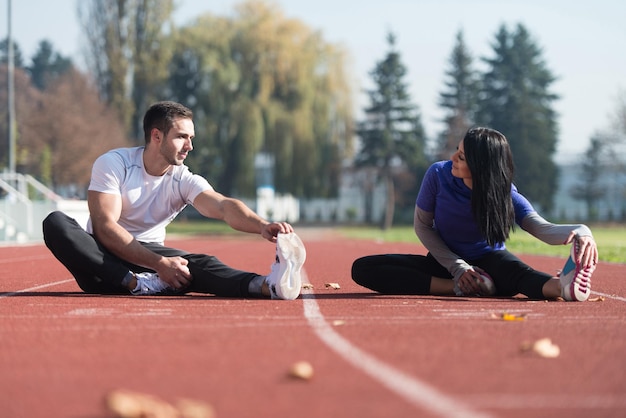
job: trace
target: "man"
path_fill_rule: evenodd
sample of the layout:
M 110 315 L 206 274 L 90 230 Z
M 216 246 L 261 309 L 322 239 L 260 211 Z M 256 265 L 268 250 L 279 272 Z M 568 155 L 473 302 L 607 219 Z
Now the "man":
M 52 212 L 43 222 L 44 241 L 53 254 L 72 273 L 81 289 L 88 293 L 147 295 L 198 292 L 230 297 L 268 297 L 291 300 L 299 296 L 301 285 L 301 269 L 306 257 L 305 248 L 290 224 L 283 222 L 269 222 L 259 216 L 237 199 L 229 198 L 215 191 L 205 178 L 191 173 L 183 162 L 193 148 L 192 143 L 195 134 L 192 111 L 179 103 L 165 101 L 152 105 L 145 114 L 143 122 L 145 146 L 112 150 L 99 157 L 94 164 L 88 194 L 90 217 L 86 231 L 73 219 L 60 212 Z M 195 254 L 164 246 L 165 228 L 190 203 L 205 217 L 223 220 L 235 230 L 258 234 L 277 245 L 276 260 L 268 276 L 232 269 L 211 255 Z

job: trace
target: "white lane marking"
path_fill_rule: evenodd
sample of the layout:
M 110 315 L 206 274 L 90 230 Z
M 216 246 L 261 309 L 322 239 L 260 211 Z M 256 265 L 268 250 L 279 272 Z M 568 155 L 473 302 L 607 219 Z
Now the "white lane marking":
M 624 302 L 626 302 L 626 298 L 615 295 L 612 295 L 599 292 L 595 291 L 590 292 L 593 294 L 594 294 L 607 298 L 608 298 L 621 301 Z
M 60 281 L 49 283 L 28 288 L 12 292 L 4 293 L 5 294 L 0 294 L 0 299 L 7 298 L 22 293 L 39 290 L 45 288 L 54 286 L 74 281 L 73 277 L 72 279 L 68 279 Z
M 470 395 L 463 397 L 473 404 L 480 405 L 486 408 L 509 409 L 518 409 L 522 410 L 550 408 L 566 408 L 570 409 L 575 408 L 592 409 L 598 412 L 602 409 L 614 409 L 626 407 L 626 401 L 623 396 L 617 394 L 611 395 L 588 395 L 584 396 L 574 395 L 564 395 L 559 393 L 541 394 L 543 395 L 525 394 L 484 393 L 479 395 Z
M 355 346 L 336 332 L 326 321 L 317 304 L 313 290 L 304 290 L 302 296 L 303 300 L 304 314 L 309 324 L 320 339 L 332 350 L 353 366 L 366 374 L 419 409 L 426 409 L 432 412 L 445 417 L 461 417 L 465 418 L 480 417 L 488 417 L 489 415 L 473 410 L 461 402 L 443 394 L 434 388 L 419 380 L 379 360 Z M 308 283 L 306 272 L 302 271 L 303 282 Z
M 5 258 L 0 260 L 0 264 L 7 263 L 25 262 L 26 261 L 40 260 L 51 259 L 51 255 L 42 255 L 38 256 L 27 256 L 21 257 Z

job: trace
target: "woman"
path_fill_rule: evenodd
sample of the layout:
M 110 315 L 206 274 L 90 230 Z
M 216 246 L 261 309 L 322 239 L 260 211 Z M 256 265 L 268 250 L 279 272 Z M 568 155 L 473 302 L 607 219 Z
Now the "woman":
M 381 293 L 392 294 L 409 294 L 503 296 L 525 295 L 533 299 L 553 299 L 561 296 L 564 300 L 585 301 L 589 297 L 591 276 L 598 261 L 598 251 L 590 229 L 584 225 L 556 225 L 548 222 L 539 215 L 525 197 L 520 194 L 512 183 L 514 172 L 512 155 L 506 137 L 496 130 L 485 128 L 469 129 L 450 160 L 434 163 L 426 173 L 417 198 L 414 219 L 414 229 L 419 239 L 429 251 L 428 255 L 390 254 L 367 256 L 356 260 L 352 267 L 352 278 L 358 284 Z M 555 277 L 531 268 L 507 250 L 504 244 L 515 224 L 547 244 L 572 244 L 571 254 L 560 275 Z

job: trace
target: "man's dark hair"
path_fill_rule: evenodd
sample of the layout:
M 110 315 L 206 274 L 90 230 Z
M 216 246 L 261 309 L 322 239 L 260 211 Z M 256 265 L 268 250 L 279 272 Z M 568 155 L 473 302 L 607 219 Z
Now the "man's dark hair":
M 162 132 L 165 137 L 173 125 L 174 119 L 183 118 L 193 119 L 193 113 L 190 109 L 179 103 L 171 101 L 162 101 L 154 104 L 146 111 L 143 122 L 144 137 L 146 144 L 150 141 L 152 129 L 156 128 Z

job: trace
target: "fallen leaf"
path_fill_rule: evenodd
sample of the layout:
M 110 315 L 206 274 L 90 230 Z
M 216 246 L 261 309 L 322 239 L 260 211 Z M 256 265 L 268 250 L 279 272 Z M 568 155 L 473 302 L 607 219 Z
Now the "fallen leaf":
M 521 347 L 522 351 L 532 351 L 542 357 L 549 358 L 557 358 L 560 354 L 560 348 L 555 344 L 553 344 L 550 338 L 542 338 L 532 343 L 528 342 L 524 342 Z
M 588 301 L 590 302 L 600 302 L 605 300 L 605 298 L 601 296 L 593 298 L 589 298 Z
M 302 284 L 302 289 L 309 290 L 314 289 L 314 285 L 309 283 L 304 283 L 306 284 Z
M 214 418 L 215 414 L 213 408 L 210 404 L 204 402 L 191 399 L 179 399 L 175 406 L 153 395 L 126 390 L 113 390 L 105 398 L 105 403 L 108 409 L 118 418 Z
M 146 417 L 159 418 L 179 418 L 180 416 L 177 410 L 170 404 L 152 395 L 125 390 L 114 390 L 105 397 L 105 403 L 109 410 L 119 418 L 142 418 Z
M 549 338 L 544 338 L 536 341 L 533 345 L 533 350 L 538 354 L 543 357 L 550 358 L 557 358 L 560 354 L 560 349 L 557 345 L 553 344 Z
M 500 318 L 505 321 L 524 321 L 526 318 L 526 314 L 521 314 L 517 315 L 508 313 L 505 312 L 500 315 Z
M 339 289 L 341 288 L 339 284 L 337 283 L 326 283 L 325 286 L 326 288 Z
M 340 326 L 345 324 L 345 321 L 343 320 L 334 320 L 332 323 L 333 326 Z
M 314 373 L 312 365 L 306 361 L 301 361 L 294 363 L 291 367 L 289 371 L 289 376 L 300 379 L 305 380 L 310 380 L 313 376 Z
M 180 399 L 176 402 L 176 406 L 180 414 L 181 418 L 211 418 L 215 417 L 214 408 L 208 403 L 192 399 Z

